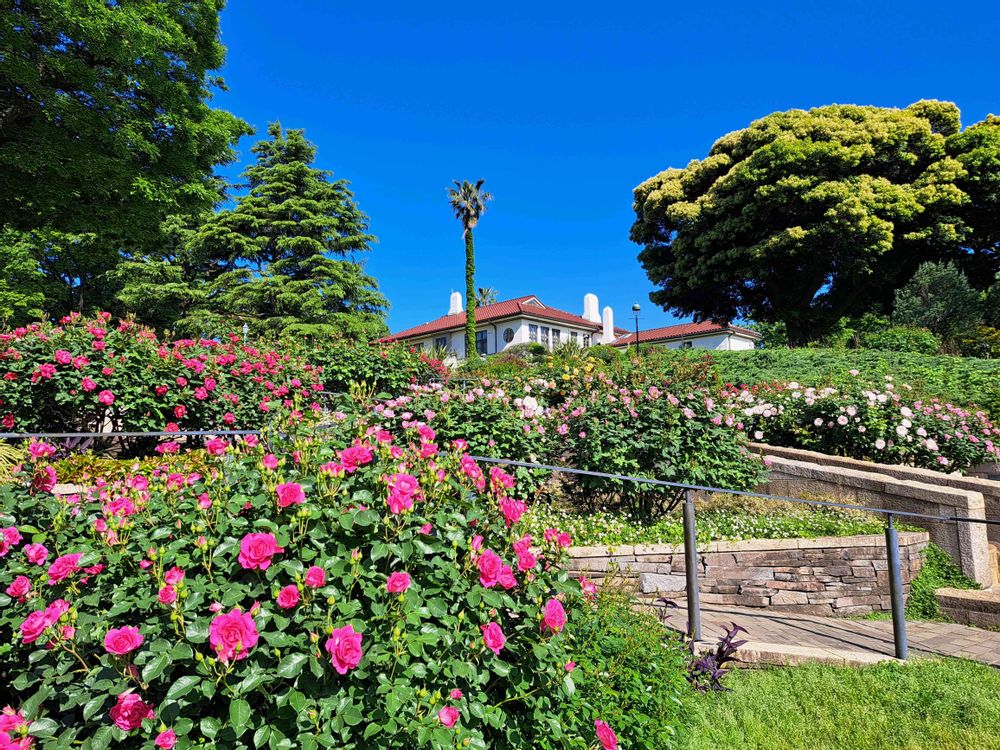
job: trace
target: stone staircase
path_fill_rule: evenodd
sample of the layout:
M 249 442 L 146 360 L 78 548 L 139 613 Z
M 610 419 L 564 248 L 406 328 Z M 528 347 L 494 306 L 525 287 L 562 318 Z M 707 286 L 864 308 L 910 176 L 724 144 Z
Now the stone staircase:
M 935 594 L 940 609 L 943 614 L 958 623 L 994 630 L 1000 630 L 1000 547 L 995 544 L 989 544 L 990 567 L 993 585 L 981 590 L 969 590 L 950 588 L 938 589 Z

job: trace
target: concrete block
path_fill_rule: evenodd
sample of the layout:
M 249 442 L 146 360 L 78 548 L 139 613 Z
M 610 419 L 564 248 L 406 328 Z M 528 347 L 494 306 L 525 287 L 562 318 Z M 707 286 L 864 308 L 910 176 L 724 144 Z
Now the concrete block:
M 642 573 L 639 578 L 640 582 L 640 590 L 644 593 L 659 593 L 685 591 L 686 586 L 686 576 L 652 573 Z

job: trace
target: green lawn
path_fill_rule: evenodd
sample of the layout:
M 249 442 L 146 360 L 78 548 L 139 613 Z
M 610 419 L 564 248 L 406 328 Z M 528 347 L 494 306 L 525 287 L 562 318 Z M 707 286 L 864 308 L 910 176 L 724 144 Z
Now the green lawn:
M 762 670 L 739 670 L 726 677 L 732 692 L 699 696 L 695 702 L 690 735 L 681 750 L 1000 750 L 1000 670 L 958 660 L 917 660 L 904 665 L 884 664 L 860 669 L 817 666 Z

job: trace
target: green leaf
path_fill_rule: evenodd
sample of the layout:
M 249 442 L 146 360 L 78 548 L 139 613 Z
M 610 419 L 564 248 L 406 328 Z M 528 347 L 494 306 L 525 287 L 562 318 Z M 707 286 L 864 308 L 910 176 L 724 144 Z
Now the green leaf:
M 280 676 L 287 679 L 291 679 L 297 677 L 301 672 L 309 657 L 306 653 L 294 653 L 288 655 L 282 659 L 278 666 L 277 671 Z
M 101 726 L 94 734 L 90 741 L 90 750 L 105 750 L 110 744 L 113 737 L 112 728 L 109 726 Z
M 203 717 L 200 722 L 200 732 L 206 737 L 210 739 L 214 739 L 222 728 L 221 724 L 217 719 L 210 717 Z
M 54 720 L 50 718 L 43 718 L 32 722 L 29 726 L 28 731 L 30 735 L 41 738 L 46 737 L 52 737 L 59 729 L 59 724 Z
M 87 721 L 98 713 L 103 707 L 107 697 L 103 695 L 98 695 L 87 702 L 83 709 L 83 717 L 84 721 Z
M 251 709 L 249 703 L 242 699 L 236 699 L 231 702 L 229 712 L 229 724 L 239 737 L 246 729 L 251 717 Z
M 255 748 L 259 748 L 267 742 L 270 731 L 269 726 L 265 724 L 256 730 L 253 736 L 253 740 Z
M 160 676 L 171 662 L 171 657 L 169 653 L 161 653 L 146 663 L 142 670 L 141 676 L 143 682 L 148 683 Z
M 193 675 L 184 675 L 176 680 L 167 691 L 166 701 L 177 700 L 185 695 L 189 692 L 201 681 L 200 677 Z
M 53 694 L 55 690 L 44 684 L 39 690 L 22 704 L 21 710 L 25 718 L 30 721 L 37 713 L 40 704 Z

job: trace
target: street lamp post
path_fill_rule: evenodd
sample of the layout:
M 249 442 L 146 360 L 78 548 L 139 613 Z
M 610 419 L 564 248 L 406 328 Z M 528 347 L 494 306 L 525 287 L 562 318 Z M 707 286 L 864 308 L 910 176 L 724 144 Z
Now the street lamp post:
M 635 318 L 635 350 L 638 356 L 640 352 L 639 347 L 639 316 L 640 306 L 638 303 L 634 303 L 632 308 Z
M 243 337 L 243 344 L 245 345 L 246 344 L 247 336 L 249 331 L 249 327 L 247 323 L 245 321 L 242 327 Z

